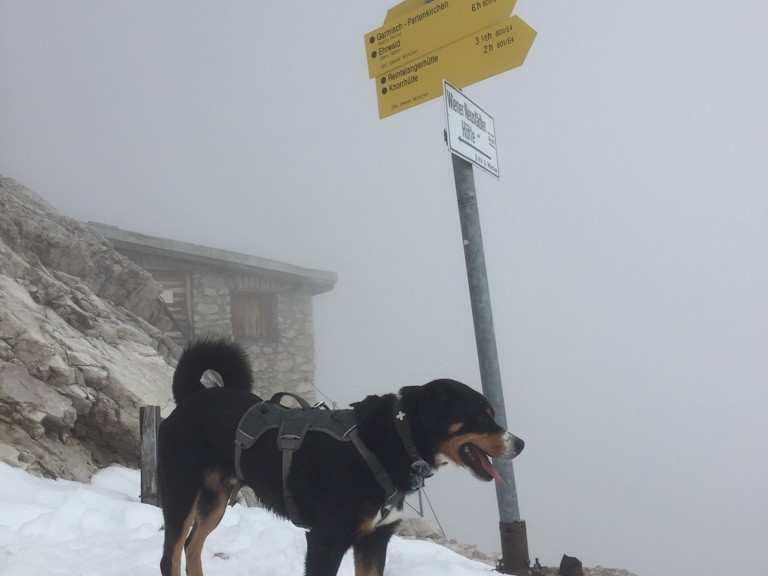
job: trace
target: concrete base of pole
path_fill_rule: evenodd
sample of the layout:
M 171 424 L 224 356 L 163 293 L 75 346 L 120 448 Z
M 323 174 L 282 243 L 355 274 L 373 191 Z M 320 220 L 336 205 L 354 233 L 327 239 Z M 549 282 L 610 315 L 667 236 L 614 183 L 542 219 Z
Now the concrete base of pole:
M 527 531 L 525 521 L 520 520 L 511 522 L 500 522 L 500 532 L 501 538 L 502 558 L 497 567 L 498 571 L 505 574 L 510 574 L 518 576 L 528 576 L 529 572 L 530 562 L 527 537 Z

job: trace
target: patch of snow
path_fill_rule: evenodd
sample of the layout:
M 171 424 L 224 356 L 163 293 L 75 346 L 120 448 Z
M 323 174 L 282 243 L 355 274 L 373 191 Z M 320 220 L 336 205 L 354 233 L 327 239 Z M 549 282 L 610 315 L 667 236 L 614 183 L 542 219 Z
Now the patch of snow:
M 4 576 L 157 576 L 162 545 L 162 515 L 158 508 L 140 503 L 138 497 L 140 480 L 138 471 L 112 466 L 96 473 L 89 484 L 68 481 L 40 479 L 0 462 L 0 573 Z M 303 531 L 263 510 L 236 505 L 228 509 L 220 525 L 207 540 L 203 555 L 206 576 L 297 576 L 303 574 L 306 545 Z M 395 537 L 390 544 L 385 575 L 412 576 L 487 576 L 491 572 L 486 565 L 467 559 L 443 547 L 427 542 L 408 540 Z M 355 573 L 351 550 L 345 557 L 339 572 L 339 576 L 351 576 Z
M 124 496 L 129 499 L 138 502 L 140 497 L 140 471 L 119 466 L 113 465 L 96 472 L 91 479 L 92 486 Z

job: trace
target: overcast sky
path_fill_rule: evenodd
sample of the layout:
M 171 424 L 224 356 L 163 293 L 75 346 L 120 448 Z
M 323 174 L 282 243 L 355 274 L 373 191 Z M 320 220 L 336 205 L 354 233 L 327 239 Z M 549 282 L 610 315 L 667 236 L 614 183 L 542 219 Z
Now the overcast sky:
M 768 528 L 766 421 L 768 362 L 768 73 L 767 5 L 758 1 L 519 1 L 515 11 L 540 33 L 524 66 L 471 87 L 465 92 L 496 115 L 502 179 L 476 175 L 510 428 L 529 443 L 516 465 L 521 512 L 528 525 L 530 554 L 555 565 L 564 551 L 592 564 L 622 567 L 646 576 L 720 576 L 761 571 Z M 444 107 L 439 99 L 381 121 L 362 46 L 362 34 L 382 23 L 388 1 L 342 2 L 41 1 L 0 0 L 0 172 L 34 189 L 65 213 L 143 232 L 227 248 L 339 272 L 337 289 L 316 299 L 317 386 L 341 403 L 446 375 L 480 387 L 450 160 L 442 141 Z M 498 550 L 494 488 L 454 469 L 433 479 L 428 487 L 450 537 Z

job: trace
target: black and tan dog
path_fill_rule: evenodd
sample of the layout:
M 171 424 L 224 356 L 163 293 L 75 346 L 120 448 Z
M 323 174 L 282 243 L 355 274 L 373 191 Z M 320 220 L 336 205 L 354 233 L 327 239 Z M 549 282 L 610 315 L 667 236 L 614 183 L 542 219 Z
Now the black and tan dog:
M 252 376 L 246 354 L 237 346 L 221 341 L 203 341 L 190 345 L 181 357 L 173 378 L 173 392 L 177 407 L 161 425 L 158 450 L 160 491 L 165 525 L 164 549 L 160 567 L 163 576 L 181 576 L 181 551 L 186 550 L 188 576 L 202 576 L 201 552 L 205 539 L 219 523 L 232 493 L 247 483 L 263 504 L 278 515 L 288 517 L 283 488 L 281 453 L 276 443 L 277 430 L 266 431 L 250 449 L 243 451 L 240 463 L 242 481 L 235 474 L 234 442 L 237 426 L 245 411 L 262 400 L 250 392 Z M 487 482 L 499 476 L 488 458 L 512 458 L 522 450 L 523 442 L 498 426 L 486 397 L 458 381 L 446 379 L 400 389 L 399 395 L 370 396 L 353 405 L 359 440 L 374 454 L 398 490 L 406 494 L 413 490 L 412 461 L 395 424 L 396 417 L 408 423 L 412 444 L 432 470 L 449 461 L 469 468 L 476 477 Z M 286 483 L 307 528 L 306 576 L 334 576 L 346 551 L 353 546 L 356 576 L 382 576 L 387 546 L 399 517 L 397 509 L 386 514 L 384 490 L 358 449 L 349 442 L 340 442 L 326 434 L 309 432 L 293 459 Z M 223 387 L 205 388 L 200 381 L 205 370 L 216 370 L 223 379 Z

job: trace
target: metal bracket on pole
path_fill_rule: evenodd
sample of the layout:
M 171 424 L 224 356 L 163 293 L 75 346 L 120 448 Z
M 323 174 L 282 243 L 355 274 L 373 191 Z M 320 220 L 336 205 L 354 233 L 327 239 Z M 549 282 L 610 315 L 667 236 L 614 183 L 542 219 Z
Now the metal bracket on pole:
M 493 407 L 498 424 L 506 429 L 507 424 L 490 298 L 472 164 L 452 153 L 452 159 L 464 248 L 480 372 L 483 392 Z M 500 519 L 500 531 L 503 557 L 499 567 L 500 571 L 510 574 L 527 574 L 530 563 L 528 551 L 525 523 L 521 521 L 515 483 L 513 466 L 511 460 L 495 460 L 495 464 L 506 484 L 497 483 L 496 488 Z

